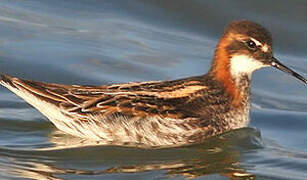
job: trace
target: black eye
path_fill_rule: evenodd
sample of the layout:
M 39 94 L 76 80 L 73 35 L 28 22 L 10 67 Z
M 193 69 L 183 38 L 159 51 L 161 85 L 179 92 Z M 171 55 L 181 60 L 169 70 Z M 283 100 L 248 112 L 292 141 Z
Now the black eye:
M 255 42 L 251 40 L 248 40 L 246 43 L 249 48 L 252 49 L 256 49 L 256 47 L 257 47 Z

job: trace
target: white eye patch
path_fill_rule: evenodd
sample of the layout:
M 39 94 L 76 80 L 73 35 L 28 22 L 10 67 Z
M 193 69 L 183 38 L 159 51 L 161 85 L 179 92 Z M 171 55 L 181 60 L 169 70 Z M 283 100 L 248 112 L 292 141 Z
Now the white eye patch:
M 259 47 L 261 47 L 261 49 L 263 52 L 267 52 L 269 49 L 268 45 L 266 44 L 263 45 L 261 42 L 253 38 L 250 38 L 250 40 L 251 40 Z
M 253 38 L 250 38 L 250 40 L 251 40 L 258 46 L 263 46 L 263 44 L 257 40 Z

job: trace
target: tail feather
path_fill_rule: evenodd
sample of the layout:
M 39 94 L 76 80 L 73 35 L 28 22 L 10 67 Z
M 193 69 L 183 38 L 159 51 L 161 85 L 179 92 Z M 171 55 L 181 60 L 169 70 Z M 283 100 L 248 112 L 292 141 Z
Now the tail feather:
M 0 74 L 0 84 L 7 88 L 31 104 L 28 99 L 28 95 L 30 95 L 46 102 L 56 104 L 59 102 L 63 101 L 63 99 L 50 93 L 45 90 L 44 89 L 38 82 L 25 80 L 2 74 L 1 76 Z
M 0 84 L 1 84 L 6 87 L 11 86 L 9 87 L 17 88 L 14 84 L 12 80 L 13 80 L 13 77 L 8 75 L 2 74 L 0 76 Z

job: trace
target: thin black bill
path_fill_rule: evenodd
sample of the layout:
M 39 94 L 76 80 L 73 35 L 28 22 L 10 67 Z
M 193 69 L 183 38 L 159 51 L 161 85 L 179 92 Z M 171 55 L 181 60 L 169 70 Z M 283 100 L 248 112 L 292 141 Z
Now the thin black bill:
M 293 76 L 300 80 L 306 84 L 307 84 L 307 79 L 300 75 L 284 65 L 276 59 L 277 58 L 272 57 L 272 61 L 270 63 L 271 66 L 276 68 Z

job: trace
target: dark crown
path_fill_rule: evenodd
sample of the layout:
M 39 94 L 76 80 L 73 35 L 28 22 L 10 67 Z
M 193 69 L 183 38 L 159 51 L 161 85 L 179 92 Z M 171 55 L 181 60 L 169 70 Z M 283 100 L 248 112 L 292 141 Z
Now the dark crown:
M 225 34 L 232 33 L 245 35 L 254 38 L 262 43 L 265 43 L 269 45 L 270 46 L 272 46 L 272 38 L 270 32 L 262 26 L 261 25 L 254 22 L 249 21 L 245 20 L 240 20 L 242 21 L 235 21 L 227 25 L 225 32 Z

